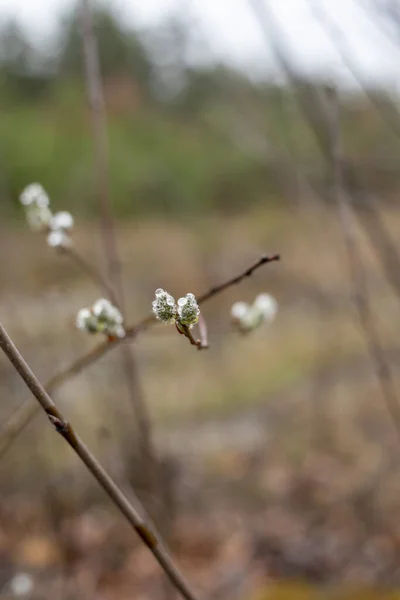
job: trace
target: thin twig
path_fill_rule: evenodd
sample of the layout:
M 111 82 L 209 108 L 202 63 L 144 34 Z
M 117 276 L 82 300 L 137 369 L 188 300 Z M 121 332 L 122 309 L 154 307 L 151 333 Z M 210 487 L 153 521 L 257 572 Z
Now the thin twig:
M 369 303 L 365 269 L 358 249 L 354 227 L 354 219 L 352 211 L 350 198 L 345 190 L 342 174 L 340 136 L 339 105 L 335 90 L 331 90 L 329 128 L 331 135 L 332 169 L 333 181 L 333 192 L 339 213 L 339 217 L 346 248 L 349 267 L 353 290 L 353 298 L 364 337 L 380 386 L 383 398 L 400 440 L 400 407 L 393 378 L 381 344 L 375 318 Z
M 126 337 L 113 339 L 113 341 L 103 341 L 88 352 L 74 360 L 71 364 L 50 378 L 45 385 L 47 391 L 52 392 L 62 384 L 88 367 L 93 364 L 108 352 L 128 340 L 132 341 L 141 333 L 156 325 L 157 321 L 153 314 L 149 315 L 134 325 L 126 327 Z M 10 417 L 0 432 L 0 458 L 4 455 L 13 442 L 35 415 L 40 412 L 37 405 L 28 400 Z M 198 305 L 203 304 L 232 286 L 239 283 L 252 274 L 255 270 L 264 265 L 280 259 L 279 255 L 262 257 L 243 272 L 221 284 L 212 288 L 198 297 Z
M 207 323 L 203 315 L 200 312 L 198 325 L 201 344 L 201 348 L 205 349 L 209 347 L 208 340 L 208 332 Z
M 191 589 L 187 581 L 176 566 L 161 542 L 158 533 L 149 526 L 86 446 L 75 431 L 70 423 L 66 421 L 64 417 L 19 352 L 0 322 L 0 346 L 6 355 L 39 403 L 57 432 L 61 435 L 77 454 L 107 494 L 136 531 L 143 542 L 151 551 L 170 580 L 183 597 L 189 600 L 197 600 L 197 596 Z
M 261 29 L 265 43 L 273 52 L 288 82 L 294 90 L 297 103 L 311 130 L 329 170 L 331 166 L 331 137 L 327 125 L 329 121 L 329 109 L 326 98 L 319 88 L 315 86 L 312 110 L 299 91 L 301 80 L 291 65 L 279 26 L 267 2 L 260 0 L 248 0 Z M 355 213 L 367 234 L 370 238 L 388 281 L 400 298 L 400 281 L 398 275 L 400 262 L 396 249 L 372 199 L 363 193 L 362 202 L 357 203 L 359 208 Z M 314 16 L 322 26 L 328 27 L 330 35 L 335 42 L 335 30 L 337 35 L 337 40 L 343 59 L 348 61 L 348 53 L 344 45 L 346 41 L 339 28 L 334 25 L 321 5 L 309 0 Z M 400 114 L 397 110 L 391 115 L 386 111 L 381 116 L 388 127 L 396 130 L 400 138 Z M 351 62 L 350 68 L 373 105 L 382 113 L 383 108 L 369 92 L 367 84 L 360 79 L 356 66 Z M 344 181 L 344 171 L 351 167 L 351 162 L 341 157 L 341 176 Z M 306 190 L 312 187 L 304 173 L 297 172 Z M 318 119 L 314 116 L 314 111 L 318 115 Z M 372 220 L 367 220 L 370 215 Z
M 93 364 L 108 352 L 120 344 L 123 339 L 114 337 L 113 341 L 106 341 L 102 342 L 96 346 L 90 351 L 74 360 L 71 364 L 54 375 L 46 382 L 45 387 L 48 393 L 52 393 L 56 389 L 72 377 L 78 374 L 87 367 Z M 35 403 L 30 400 L 28 400 L 14 413 L 4 426 L 0 432 L 0 458 L 4 455 L 14 440 L 40 411 L 40 407 Z M 145 329 L 148 325 L 150 319 L 145 319 L 140 323 L 129 328 L 129 338 L 134 339 L 139 332 Z
M 323 7 L 321 2 L 315 2 L 315 0 L 308 0 L 310 8 L 314 17 L 322 27 L 340 55 L 343 62 L 358 83 L 372 105 L 374 106 L 382 121 L 390 131 L 400 138 L 400 112 L 394 104 L 387 106 L 383 106 L 374 96 L 371 92 L 366 81 L 351 58 L 351 48 L 345 36 L 340 28 L 329 15 L 329 14 Z
M 363 228 L 370 240 L 374 248 L 388 282 L 400 301 L 400 259 L 398 251 L 390 233 L 380 213 L 377 201 L 365 194 L 362 197 L 363 202 L 357 204 L 354 208 L 354 212 Z
M 90 0 L 82 0 L 82 33 L 84 52 L 85 71 L 93 125 L 93 137 L 95 149 L 95 173 L 98 186 L 98 194 L 101 218 L 101 229 L 106 260 L 108 267 L 109 277 L 115 291 L 112 296 L 116 305 L 125 313 L 125 304 L 122 277 L 122 270 L 110 201 L 109 156 L 107 130 L 107 123 L 98 46 L 94 28 L 92 9 Z M 121 358 L 128 390 L 137 420 L 137 437 L 144 462 L 146 475 L 150 489 L 154 488 L 157 478 L 155 474 L 156 466 L 155 448 L 153 443 L 151 421 L 148 409 L 140 383 L 138 370 L 133 349 L 125 345 L 121 349 Z
M 286 51 L 285 43 L 282 41 L 284 37 L 282 32 L 272 10 L 266 0 L 248 0 L 248 5 L 254 16 L 259 26 L 267 50 L 272 52 L 277 63 L 281 69 L 288 83 L 292 88 L 295 94 L 295 99 L 301 111 L 304 115 L 310 127 L 316 142 L 323 155 L 326 156 L 328 144 L 328 133 L 324 127 L 324 116 L 321 104 L 321 100 L 318 96 L 318 88 L 315 87 L 313 96 L 304 93 L 304 78 L 301 78 L 293 67 Z
M 207 292 L 198 297 L 197 300 L 198 304 L 202 304 L 214 296 L 222 292 L 226 289 L 241 282 L 244 279 L 251 276 L 253 272 L 263 265 L 272 262 L 280 260 L 280 254 L 276 254 L 270 256 L 264 255 L 259 259 L 252 265 L 242 273 L 234 277 L 219 285 L 213 287 Z
M 364 13 L 369 22 L 372 24 L 381 35 L 381 36 L 398 50 L 399 48 L 399 34 L 393 36 L 389 32 L 380 21 L 382 21 L 382 16 L 381 14 L 383 7 L 374 6 L 373 3 L 369 3 L 370 7 L 366 6 L 362 1 L 356 0 L 357 5 Z M 392 21 L 396 23 L 397 19 L 395 15 L 389 10 L 389 14 Z M 372 13 L 376 14 L 371 14 L 371 10 L 372 8 Z
M 176 323 L 176 328 L 179 334 L 184 335 L 189 341 L 191 345 L 196 346 L 198 350 L 200 350 L 208 348 L 208 345 L 203 345 L 203 343 L 202 339 L 196 339 L 193 334 L 192 331 L 189 326 L 184 325 Z
M 101 77 L 97 42 L 94 31 L 90 0 L 82 0 L 81 4 L 82 26 L 82 33 L 85 71 L 89 101 L 91 111 L 95 149 L 95 174 L 98 187 L 98 193 L 100 209 L 101 227 L 106 263 L 108 267 L 110 279 L 114 284 L 120 296 L 120 263 L 118 259 L 118 255 L 109 199 L 109 164 L 108 153 L 107 124 Z
M 107 297 L 117 306 L 118 302 L 114 290 L 100 270 L 90 263 L 72 246 L 62 247 L 62 254 L 64 254 L 73 260 L 79 267 L 83 271 L 95 282 Z
M 397 433 L 400 431 L 400 414 L 393 378 L 386 360 L 385 354 L 380 345 L 380 341 L 369 305 L 365 292 L 367 291 L 362 264 L 358 264 L 357 250 L 355 246 L 354 229 L 351 217 L 351 208 L 348 195 L 344 195 L 343 172 L 344 162 L 339 153 L 337 158 L 332 159 L 333 140 L 331 119 L 329 117 L 330 111 L 325 99 L 317 86 L 315 90 L 315 96 L 312 100 L 319 118 L 314 116 L 296 88 L 301 81 L 292 67 L 285 48 L 279 26 L 264 0 L 248 0 L 249 4 L 258 20 L 266 45 L 272 49 L 289 83 L 295 92 L 295 98 L 313 133 L 326 164 L 332 169 L 332 164 L 336 163 L 335 174 L 335 179 L 339 182 L 339 186 L 335 186 L 336 201 L 342 206 L 345 202 L 343 225 L 351 270 L 351 276 L 354 281 L 354 299 L 360 318 L 360 322 L 367 342 L 370 358 L 375 367 L 376 372 L 386 404 L 395 424 Z M 308 176 L 300 172 L 300 175 L 309 186 Z M 391 119 L 386 118 L 386 123 Z

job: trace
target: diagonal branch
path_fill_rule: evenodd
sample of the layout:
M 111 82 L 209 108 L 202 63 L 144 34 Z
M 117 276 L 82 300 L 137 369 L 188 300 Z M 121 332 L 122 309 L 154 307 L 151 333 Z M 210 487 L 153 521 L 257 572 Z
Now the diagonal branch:
M 244 279 L 251 276 L 253 272 L 263 265 L 272 262 L 280 260 L 280 254 L 276 254 L 270 256 L 264 255 L 242 273 L 234 277 L 219 285 L 213 287 L 207 292 L 201 295 L 196 299 L 199 305 L 207 301 L 211 298 L 219 294 L 224 291 L 230 287 L 239 283 Z
M 97 183 L 101 222 L 101 230 L 106 262 L 108 266 L 109 277 L 118 291 L 118 296 L 122 297 L 121 274 L 121 266 L 118 256 L 118 252 L 109 198 L 109 165 L 107 131 L 107 124 L 103 93 L 97 42 L 94 30 L 90 0 L 82 0 L 81 5 L 82 38 L 83 44 L 85 72 L 89 102 L 92 120 L 93 136 L 95 156 L 95 174 Z
M 108 495 L 113 502 L 135 530 L 145 545 L 149 548 L 172 583 L 186 600 L 197 600 L 197 597 L 182 574 L 176 566 L 160 540 L 157 532 L 150 527 L 93 455 L 75 431 L 70 423 L 65 420 L 62 414 L 27 364 L 19 352 L 4 328 L 0 322 L 0 346 L 32 393 L 56 430 L 72 448 Z
M 343 62 L 359 85 L 367 97 L 372 106 L 374 106 L 382 121 L 386 125 L 388 130 L 400 138 L 400 113 L 395 104 L 383 105 L 371 92 L 367 81 L 360 72 L 357 66 L 351 57 L 351 47 L 341 29 L 334 21 L 323 7 L 321 2 L 315 2 L 315 0 L 309 0 L 309 5 L 314 18 L 318 21 L 333 45 L 337 50 Z
M 342 173 L 340 135 L 339 105 L 335 89 L 330 92 L 330 112 L 327 116 L 329 129 L 331 136 L 331 146 L 333 189 L 345 244 L 353 291 L 353 299 L 358 315 L 359 321 L 377 378 L 381 388 L 382 396 L 395 427 L 397 435 L 400 441 L 400 406 L 397 396 L 394 380 L 382 346 L 376 324 L 376 320 L 370 306 L 365 269 L 357 245 L 354 227 L 354 217 L 351 206 L 351 202 L 344 185 Z
M 117 307 L 118 302 L 113 288 L 106 279 L 101 271 L 88 261 L 71 245 L 61 248 L 62 253 L 69 257 L 73 262 L 97 284 L 100 289 L 111 301 Z
M 109 161 L 109 149 L 107 133 L 107 119 L 104 100 L 100 61 L 97 41 L 94 28 L 91 0 L 81 0 L 82 32 L 86 81 L 92 118 L 95 162 L 95 175 L 98 186 L 98 194 L 101 222 L 101 230 L 106 262 L 108 266 L 109 278 L 113 285 L 111 299 L 125 314 L 125 304 L 121 265 L 111 205 L 110 192 Z M 145 470 L 150 488 L 154 488 L 156 464 L 156 458 L 152 435 L 151 419 L 141 386 L 133 348 L 126 345 L 121 348 L 121 357 L 126 383 L 137 421 L 137 435 L 142 457 L 146 464 Z
M 263 40 L 268 51 L 272 52 L 276 62 L 284 75 L 288 83 L 293 89 L 295 98 L 300 110 L 304 115 L 310 127 L 316 142 L 324 157 L 326 157 L 327 151 L 327 147 L 329 143 L 328 136 L 325 126 L 322 102 L 319 96 L 317 87 L 313 90 L 315 94 L 306 93 L 304 86 L 304 80 L 293 67 L 287 52 L 283 34 L 272 10 L 267 1 L 263 0 L 247 0 L 249 8 L 257 21 Z
M 126 340 L 133 340 L 141 333 L 158 323 L 152 313 L 134 325 L 126 327 L 126 337 L 122 339 L 118 338 L 112 341 L 104 341 L 100 343 L 87 353 L 74 360 L 70 365 L 51 377 L 45 385 L 46 391 L 51 392 L 69 379 L 97 361 L 109 351 L 118 346 Z M 28 424 L 35 415 L 39 413 L 37 405 L 28 400 L 16 411 L 6 423 L 0 432 L 0 458 L 4 455 L 13 442 Z M 243 272 L 221 284 L 213 287 L 198 297 L 198 305 L 203 304 L 232 286 L 238 284 L 246 278 L 251 276 L 255 270 L 266 264 L 279 260 L 279 254 L 269 256 L 263 256 Z

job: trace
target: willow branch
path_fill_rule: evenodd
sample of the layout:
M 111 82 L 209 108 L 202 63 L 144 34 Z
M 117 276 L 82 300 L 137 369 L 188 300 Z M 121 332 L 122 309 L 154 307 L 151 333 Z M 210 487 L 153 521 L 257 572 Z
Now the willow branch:
M 154 314 L 150 314 L 136 324 L 125 328 L 126 338 L 117 338 L 112 341 L 104 341 L 100 343 L 87 353 L 74 360 L 70 365 L 51 377 L 45 385 L 47 391 L 52 392 L 72 377 L 93 364 L 108 352 L 128 340 L 132 341 L 140 334 L 157 324 Z M 0 432 L 0 458 L 4 455 L 13 442 L 28 424 L 34 416 L 40 412 L 38 405 L 28 400 L 11 416 Z M 264 256 L 264 255 L 244 271 L 221 284 L 211 288 L 197 298 L 199 305 L 205 303 L 234 285 L 238 284 L 253 274 L 255 270 L 266 264 L 279 260 L 279 255 Z
M 363 202 L 357 206 L 355 213 L 369 238 L 375 250 L 383 271 L 388 281 L 400 301 L 400 257 L 395 243 L 379 211 L 378 203 L 372 198 L 367 196 L 363 196 Z
M 117 338 L 112 341 L 105 341 L 100 343 L 87 353 L 74 360 L 70 365 L 54 375 L 46 382 L 45 387 L 48 393 L 52 393 L 56 389 L 72 377 L 83 371 L 84 369 L 93 364 L 108 352 L 120 344 L 122 340 Z M 29 423 L 40 411 L 40 407 L 35 403 L 28 399 L 11 417 L 0 432 L 0 458 L 4 455 L 13 442 Z M 129 328 L 129 336 L 132 340 L 149 325 L 150 319 L 145 319 L 136 325 Z
M 82 33 L 86 81 L 92 118 L 95 159 L 95 173 L 98 186 L 98 193 L 101 221 L 101 229 L 106 260 L 108 267 L 109 277 L 115 291 L 112 296 L 116 305 L 125 314 L 125 305 L 121 262 L 119 254 L 111 206 L 109 167 L 109 152 L 107 132 L 107 119 L 104 100 L 100 61 L 97 41 L 94 29 L 92 8 L 90 0 L 82 0 Z M 156 456 L 152 436 L 151 420 L 139 379 L 139 375 L 133 349 L 125 344 L 121 351 L 121 359 L 128 391 L 137 421 L 137 435 L 143 458 L 147 464 L 145 470 L 150 488 L 154 487 L 155 481 Z
M 151 551 L 167 576 L 184 598 L 188 600 L 197 600 L 197 597 L 182 574 L 177 567 L 163 545 L 157 532 L 147 524 L 145 520 L 134 507 L 90 451 L 75 431 L 73 427 L 64 417 L 19 352 L 0 322 L 0 347 L 13 365 L 32 393 L 56 430 L 72 448 L 95 478 L 119 510 L 125 517 L 137 533 L 143 542 Z
M 109 198 L 109 164 L 108 153 L 107 124 L 102 85 L 97 42 L 95 35 L 90 0 L 82 0 L 81 6 L 82 24 L 82 34 L 84 57 L 85 72 L 89 102 L 92 119 L 94 147 L 95 153 L 95 172 L 98 189 L 101 223 L 101 229 L 106 262 L 108 266 L 110 280 L 114 283 L 119 295 L 121 291 L 120 272 L 121 266 L 119 261 Z
M 242 273 L 230 279 L 223 283 L 213 287 L 208 291 L 196 298 L 199 305 L 207 301 L 211 298 L 219 294 L 229 288 L 235 285 L 240 283 L 244 279 L 249 277 L 259 268 L 263 265 L 276 261 L 280 260 L 280 254 L 276 254 L 272 256 L 264 255 Z
M 342 174 L 340 136 L 339 106 L 336 91 L 332 90 L 330 96 L 330 103 L 329 128 L 331 135 L 332 169 L 333 179 L 333 189 L 346 249 L 353 290 L 353 299 L 358 315 L 359 321 L 364 337 L 376 374 L 387 410 L 393 422 L 397 435 L 400 441 L 400 407 L 393 378 L 380 339 L 376 324 L 376 320 L 370 306 L 366 278 L 365 268 L 358 250 L 354 226 L 354 217 L 352 211 L 350 198 L 345 190 Z
M 109 299 L 117 306 L 118 302 L 113 287 L 109 283 L 100 270 L 83 258 L 83 256 L 72 246 L 62 247 L 62 253 L 64 254 L 74 261 L 83 272 L 87 274 Z
M 323 7 L 321 2 L 315 2 L 315 0 L 309 0 L 309 4 L 314 17 L 319 23 L 331 41 L 332 45 L 336 48 L 343 62 L 359 85 L 367 97 L 372 106 L 374 106 L 382 121 L 390 131 L 400 138 L 400 112 L 393 103 L 389 106 L 385 106 L 380 103 L 369 90 L 368 81 L 364 79 L 357 66 L 354 62 L 351 57 L 352 52 L 345 36 L 340 28 L 329 15 L 329 14 Z
M 208 332 L 207 323 L 203 315 L 200 312 L 198 325 L 200 338 L 201 346 L 201 347 L 205 349 L 209 347 L 208 340 Z
M 247 0 L 257 20 L 267 47 L 272 50 L 288 82 L 294 91 L 298 106 L 309 126 L 329 170 L 332 164 L 331 143 L 331 134 L 328 127 L 330 110 L 324 95 L 317 86 L 314 90 L 314 97 L 310 98 L 312 104 L 298 91 L 301 86 L 301 79 L 291 65 L 283 38 L 283 34 L 266 0 Z M 399 259 L 397 251 L 372 199 L 364 193 L 362 197 L 362 203 L 358 203 L 358 209 L 355 213 L 367 234 L 370 238 L 388 281 L 400 299 Z M 315 18 L 331 38 L 332 42 L 336 44 L 344 60 L 370 101 L 380 113 L 387 126 L 400 135 L 400 114 L 398 110 L 388 111 L 369 92 L 367 83 L 361 79 L 356 66 L 348 57 L 350 53 L 346 39 L 338 27 L 333 22 L 319 3 L 309 0 L 310 7 Z M 356 166 L 353 161 L 341 159 L 341 176 L 343 180 L 349 169 Z M 306 191 L 313 187 L 305 174 L 297 170 L 300 180 Z M 370 170 L 373 165 L 367 165 L 365 169 Z M 354 168 L 351 173 L 354 180 Z
M 310 127 L 316 142 L 323 155 L 327 157 L 328 137 L 328 133 L 324 125 L 324 117 L 321 99 L 318 95 L 318 88 L 314 89 L 314 95 L 304 93 L 304 78 L 301 78 L 293 67 L 287 52 L 283 33 L 267 1 L 265 0 L 248 0 L 248 5 L 254 16 L 258 24 L 263 40 L 268 51 L 272 51 L 277 64 L 281 69 L 288 83 L 293 89 L 295 98 L 300 110 L 304 115 Z

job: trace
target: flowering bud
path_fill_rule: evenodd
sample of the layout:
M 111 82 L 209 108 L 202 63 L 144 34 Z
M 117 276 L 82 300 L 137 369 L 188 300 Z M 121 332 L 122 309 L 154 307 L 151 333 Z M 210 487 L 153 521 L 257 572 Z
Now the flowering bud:
M 180 298 L 178 301 L 178 315 L 180 323 L 190 327 L 197 323 L 199 317 L 200 311 L 195 297 L 192 293 L 188 293 L 185 297 Z
M 260 294 L 254 301 L 252 305 L 250 305 L 244 302 L 238 302 L 233 305 L 231 309 L 231 316 L 234 324 L 241 332 L 248 332 L 257 328 L 263 323 L 267 321 L 272 321 L 276 315 L 278 308 L 276 300 L 271 296 L 267 294 Z
M 66 211 L 60 211 L 53 215 L 49 223 L 50 232 L 47 239 L 48 245 L 55 248 L 65 248 L 72 245 L 72 240 L 67 232 L 73 227 L 74 221 L 72 215 Z
M 57 248 L 65 248 L 71 245 L 72 241 L 68 234 L 61 230 L 54 230 L 49 233 L 47 237 L 47 242 L 50 247 Z
M 109 300 L 102 298 L 95 302 L 92 309 L 93 313 L 100 323 L 122 325 L 123 321 L 122 315 L 118 308 L 115 307 Z
M 255 310 L 263 316 L 265 320 L 272 321 L 276 315 L 278 309 L 278 305 L 276 300 L 268 294 L 264 293 L 257 296 L 254 302 L 253 306 Z
M 48 230 L 50 222 L 52 218 L 52 214 L 50 210 L 47 206 L 40 206 L 36 204 L 31 204 L 26 206 L 26 218 L 29 226 L 32 231 L 39 232 L 44 232 Z
M 81 330 L 86 331 L 90 333 L 97 333 L 97 320 L 90 309 L 84 308 L 79 310 L 76 319 L 76 327 Z
M 26 187 L 23 191 L 20 196 L 20 202 L 25 206 L 30 206 L 34 205 L 38 207 L 49 207 L 49 198 L 45 190 L 40 184 L 36 183 L 32 183 Z
M 155 291 L 155 299 L 152 303 L 152 309 L 157 319 L 166 323 L 175 323 L 177 316 L 177 309 L 176 305 L 175 300 L 170 294 L 161 288 L 160 288 Z
M 50 201 L 48 196 L 43 187 L 39 183 L 34 183 L 25 188 L 20 197 L 20 202 L 25 206 L 26 216 L 30 228 L 34 231 L 48 233 L 47 240 L 48 245 L 54 248 L 66 248 L 72 245 L 72 241 L 68 233 L 73 226 L 74 222 L 72 215 L 66 211 L 62 211 L 58 212 L 53 215 L 49 207 Z
M 71 230 L 74 224 L 74 220 L 72 216 L 69 212 L 65 211 L 61 211 L 54 214 L 50 222 L 50 228 L 53 230 L 61 230 L 66 231 Z
M 244 318 L 245 318 L 249 311 L 250 307 L 248 303 L 241 301 L 234 303 L 231 308 L 231 315 L 234 320 L 239 320 L 239 321 Z
M 98 299 L 91 308 L 84 308 L 79 311 L 76 320 L 76 324 L 77 328 L 91 333 L 104 333 L 109 336 L 121 338 L 125 336 L 125 331 L 123 325 L 123 317 L 120 311 L 110 302 L 106 299 Z

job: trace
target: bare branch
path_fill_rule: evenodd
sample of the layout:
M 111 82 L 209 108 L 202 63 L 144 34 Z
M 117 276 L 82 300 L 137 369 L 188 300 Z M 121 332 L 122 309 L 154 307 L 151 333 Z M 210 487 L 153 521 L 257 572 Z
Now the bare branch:
M 329 128 L 331 135 L 332 169 L 333 181 L 333 190 L 338 211 L 347 253 L 348 262 L 353 289 L 353 298 L 360 324 L 376 375 L 380 385 L 383 398 L 400 440 L 400 407 L 393 378 L 381 344 L 375 318 L 369 303 L 365 269 L 357 247 L 354 225 L 354 221 L 350 199 L 345 189 L 342 175 L 341 156 L 339 111 L 336 91 L 331 90 L 329 122 Z
M 115 306 L 118 306 L 118 302 L 114 290 L 109 283 L 100 270 L 83 258 L 83 257 L 72 245 L 67 247 L 62 247 L 62 253 L 72 259 L 79 267 L 85 273 L 96 283 L 106 296 L 112 301 Z
M 377 201 L 369 196 L 363 195 L 362 200 L 354 209 L 357 216 L 375 249 L 377 255 L 381 263 L 382 269 L 389 283 L 400 301 L 400 259 L 398 251 L 394 242 L 383 220 L 378 208 Z
M 47 392 L 53 391 L 63 383 L 89 366 L 93 364 L 110 350 L 115 348 L 128 340 L 132 341 L 141 333 L 158 323 L 153 314 L 149 315 L 136 324 L 125 328 L 126 338 L 117 338 L 112 341 L 103 341 L 90 351 L 74 360 L 70 365 L 54 375 L 45 385 Z M 28 400 L 16 411 L 6 423 L 0 432 L 0 459 L 7 450 L 29 422 L 39 411 L 37 405 Z M 251 276 L 254 271 L 263 265 L 280 259 L 280 255 L 263 256 L 243 272 L 223 283 L 212 288 L 198 297 L 198 304 L 203 304 L 232 286 L 238 284 L 247 277 Z
M 253 272 L 263 265 L 272 262 L 280 260 L 280 254 L 276 254 L 270 256 L 264 255 L 242 273 L 234 277 L 219 285 L 213 287 L 207 292 L 196 298 L 199 305 L 207 301 L 214 296 L 216 296 L 230 287 L 239 283 L 244 279 L 251 276 Z
M 334 21 L 320 3 L 315 2 L 315 0 L 309 0 L 309 5 L 314 16 L 328 36 L 340 55 L 343 62 L 360 86 L 370 102 L 376 109 L 383 122 L 391 132 L 400 138 L 400 113 L 394 104 L 389 105 L 384 105 L 378 101 L 370 91 L 367 80 L 366 82 L 351 57 L 352 52 L 345 36 L 338 25 Z
M 157 532 L 152 529 L 134 507 L 86 446 L 75 431 L 70 423 L 66 421 L 62 414 L 27 364 L 17 349 L 1 323 L 0 324 L 0 346 L 32 393 L 56 430 L 72 448 L 121 512 L 133 527 L 145 545 L 149 548 L 172 583 L 186 600 L 197 600 L 197 596 L 191 589 L 188 583 L 163 546 Z
M 82 24 L 82 32 L 85 70 L 88 95 L 92 118 L 95 159 L 95 175 L 98 186 L 98 192 L 101 221 L 101 227 L 104 249 L 110 278 L 121 297 L 120 265 L 109 199 L 109 171 L 107 125 L 102 86 L 97 42 L 94 31 L 90 0 L 82 0 L 81 4 Z
M 248 0 L 262 32 L 267 47 L 271 48 L 289 83 L 296 93 L 295 98 L 312 132 L 329 169 L 331 165 L 331 136 L 327 126 L 329 119 L 329 107 L 323 94 L 320 89 L 316 88 L 312 107 L 305 101 L 299 89 L 301 85 L 301 80 L 291 65 L 283 39 L 283 35 L 275 18 L 267 3 L 262 0 Z M 396 293 L 400 298 L 400 281 L 398 277 L 400 261 L 397 251 L 383 222 L 372 198 L 362 193 L 361 202 L 353 203 L 358 209 L 355 213 L 370 239 L 381 263 L 386 276 Z M 309 1 L 314 16 L 322 26 L 326 29 L 332 40 L 338 47 L 343 59 L 374 106 L 379 111 L 386 125 L 400 134 L 400 114 L 394 107 L 390 110 L 382 105 L 370 94 L 367 84 L 362 80 L 355 64 L 348 58 L 350 54 L 346 39 L 321 6 L 312 0 Z M 341 157 L 341 178 L 347 181 L 350 173 L 354 181 L 355 169 L 364 165 L 358 165 L 353 161 L 345 160 Z M 313 188 L 304 173 L 296 171 L 299 178 L 306 191 Z M 363 168 L 370 172 L 375 165 L 365 164 Z M 393 164 L 394 169 L 399 167 Z M 314 116 L 314 111 L 318 117 Z
M 203 315 L 201 313 L 199 316 L 199 323 L 198 323 L 200 339 L 201 343 L 201 348 L 208 348 L 208 332 L 207 323 Z
M 325 127 L 323 109 L 317 88 L 314 95 L 304 94 L 304 81 L 293 68 L 287 53 L 282 32 L 268 3 L 264 0 L 248 0 L 248 4 L 259 26 L 267 51 L 271 50 L 279 67 L 280 67 L 287 81 L 295 93 L 295 97 L 301 111 L 304 115 L 311 128 L 317 144 L 325 158 L 327 154 L 328 138 L 328 134 Z
M 125 314 L 125 305 L 121 263 L 111 208 L 109 170 L 109 157 L 107 133 L 107 121 L 104 101 L 100 62 L 96 36 L 94 30 L 93 17 L 90 0 L 82 0 L 82 33 L 84 52 L 85 72 L 93 125 L 93 136 L 95 156 L 95 175 L 97 181 L 103 243 L 110 279 L 113 284 L 112 298 L 114 303 Z M 137 421 L 137 436 L 142 454 L 143 460 L 147 463 L 145 469 L 149 487 L 154 488 L 155 483 L 156 457 L 152 437 L 151 419 L 140 383 L 138 370 L 133 349 L 124 344 L 121 350 L 122 364 L 129 393 Z

